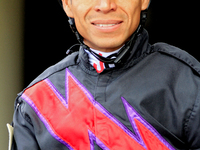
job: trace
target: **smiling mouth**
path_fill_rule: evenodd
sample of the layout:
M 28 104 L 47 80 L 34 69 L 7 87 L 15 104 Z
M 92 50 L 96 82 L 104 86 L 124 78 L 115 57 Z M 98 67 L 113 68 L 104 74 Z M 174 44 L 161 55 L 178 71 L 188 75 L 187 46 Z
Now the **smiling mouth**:
M 94 24 L 93 22 L 93 25 L 100 27 L 110 27 L 120 24 L 121 22 L 120 23 L 110 24 Z
M 124 21 L 110 20 L 97 20 L 90 23 L 93 25 L 99 27 L 111 27 L 116 26 L 122 23 Z

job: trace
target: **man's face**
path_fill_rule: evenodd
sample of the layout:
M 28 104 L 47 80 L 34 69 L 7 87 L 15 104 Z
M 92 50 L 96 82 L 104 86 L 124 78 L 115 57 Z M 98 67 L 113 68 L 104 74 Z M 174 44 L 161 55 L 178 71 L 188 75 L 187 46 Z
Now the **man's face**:
M 148 6 L 149 0 L 63 0 L 63 7 L 68 16 L 75 19 L 75 23 L 78 31 L 84 39 L 84 43 L 91 48 L 101 51 L 106 52 L 110 52 L 118 49 L 124 45 L 124 44 L 138 27 L 140 19 L 141 10 L 145 10 Z

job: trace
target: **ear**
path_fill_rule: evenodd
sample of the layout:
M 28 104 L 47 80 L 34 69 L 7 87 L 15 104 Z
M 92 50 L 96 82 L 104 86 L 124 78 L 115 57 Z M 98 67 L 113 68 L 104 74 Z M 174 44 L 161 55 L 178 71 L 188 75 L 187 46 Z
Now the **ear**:
M 142 10 L 146 10 L 148 8 L 150 1 L 151 0 L 142 0 L 141 9 Z
M 68 17 L 74 18 L 74 17 L 73 13 L 71 9 L 72 6 L 71 3 L 72 5 L 71 0 L 62 0 L 63 8 Z

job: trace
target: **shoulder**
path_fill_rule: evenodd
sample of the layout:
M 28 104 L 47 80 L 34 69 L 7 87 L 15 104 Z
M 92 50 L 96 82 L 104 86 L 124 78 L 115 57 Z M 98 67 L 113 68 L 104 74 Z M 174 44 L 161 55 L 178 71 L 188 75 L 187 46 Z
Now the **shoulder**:
M 190 148 L 200 148 L 200 127 L 199 129 L 200 121 L 199 117 L 200 111 L 200 70 L 200 62 L 191 55 L 185 51 L 181 49 L 171 45 L 163 43 L 157 43 L 152 46 L 154 54 L 151 58 L 153 63 L 149 63 L 153 71 L 157 81 L 160 86 L 163 82 L 166 84 L 163 84 L 168 90 L 168 95 L 165 95 L 167 99 L 165 99 L 165 104 L 169 103 L 173 108 L 172 110 L 169 106 L 169 112 L 176 112 L 172 115 L 177 116 L 174 122 L 181 123 L 180 126 L 184 127 L 180 133 L 185 135 L 185 138 Z M 170 124 L 167 128 L 171 128 Z M 171 94 L 174 97 L 170 97 Z
M 153 45 L 154 51 L 156 51 L 161 53 L 165 55 L 167 55 L 177 60 L 183 64 L 181 65 L 185 65 L 191 68 L 192 69 L 200 76 L 200 65 L 199 61 L 187 52 L 177 47 L 164 43 L 157 43 Z
M 39 82 L 44 80 L 56 74 L 57 73 L 61 72 L 65 69 L 71 67 L 69 66 L 74 66 L 78 64 L 77 58 L 78 60 L 78 54 L 80 53 L 76 52 L 75 52 L 65 57 L 64 59 L 52 66 L 51 66 L 48 68 L 36 78 L 21 92 L 18 94 L 18 98 L 17 99 L 23 94 L 26 89 L 30 88 Z M 18 101 L 14 102 L 17 103 L 17 102 Z
M 69 55 L 59 62 L 52 66 L 51 66 L 48 68 L 35 79 L 31 82 L 27 88 L 37 83 L 38 82 L 43 80 L 49 77 L 58 72 L 62 71 L 62 70 L 71 66 L 77 65 L 78 53 L 79 52 L 75 52 L 73 53 L 70 55 Z

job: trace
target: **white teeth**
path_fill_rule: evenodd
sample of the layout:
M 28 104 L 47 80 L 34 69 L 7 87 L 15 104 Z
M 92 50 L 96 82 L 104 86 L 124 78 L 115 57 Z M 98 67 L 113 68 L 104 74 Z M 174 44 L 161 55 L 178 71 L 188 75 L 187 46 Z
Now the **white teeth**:
M 96 26 L 103 27 L 108 27 L 116 25 L 117 24 L 95 24 Z

